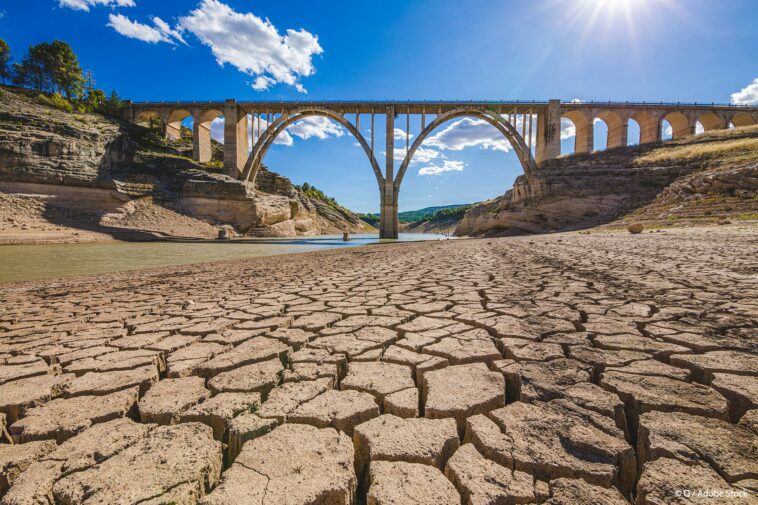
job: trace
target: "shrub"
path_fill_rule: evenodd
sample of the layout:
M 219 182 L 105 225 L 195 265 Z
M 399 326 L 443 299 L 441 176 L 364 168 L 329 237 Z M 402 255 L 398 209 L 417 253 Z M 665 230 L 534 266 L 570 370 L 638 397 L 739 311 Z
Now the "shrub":
M 37 101 L 41 104 L 59 109 L 69 113 L 73 112 L 74 107 L 70 102 L 58 93 L 54 93 L 49 96 L 42 94 L 37 95 Z

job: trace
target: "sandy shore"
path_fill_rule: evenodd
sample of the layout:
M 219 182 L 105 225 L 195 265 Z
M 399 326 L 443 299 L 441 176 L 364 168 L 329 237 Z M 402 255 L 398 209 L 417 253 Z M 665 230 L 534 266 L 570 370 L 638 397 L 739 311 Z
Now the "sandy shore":
M 734 226 L 639 234 L 600 233 L 381 245 L 50 281 L 7 284 L 0 293 L 0 433 L 6 433 L 0 452 L 10 486 L 1 505 L 28 503 L 36 497 L 53 496 L 56 502 L 127 502 L 227 504 L 244 502 L 308 504 L 391 503 L 453 504 L 470 503 L 682 503 L 676 490 L 708 489 L 734 496 L 733 504 L 755 501 L 758 470 L 758 304 L 758 226 Z

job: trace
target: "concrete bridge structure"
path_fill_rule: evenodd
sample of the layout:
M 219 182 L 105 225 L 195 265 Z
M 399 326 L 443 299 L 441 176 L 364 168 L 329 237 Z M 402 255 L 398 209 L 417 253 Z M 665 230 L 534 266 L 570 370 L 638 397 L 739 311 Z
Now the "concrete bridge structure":
M 455 118 L 472 117 L 486 121 L 498 130 L 511 145 L 519 158 L 526 177 L 532 176 L 543 162 L 561 155 L 561 118 L 569 119 L 576 128 L 574 153 L 588 153 L 594 149 L 594 121 L 599 118 L 607 124 L 607 149 L 627 146 L 629 121 L 637 121 L 640 132 L 639 144 L 661 142 L 664 120 L 671 125 L 673 138 L 694 134 L 698 121 L 705 131 L 758 124 L 758 107 L 695 104 L 608 102 L 563 102 L 555 100 L 541 102 L 461 101 L 377 102 L 371 101 L 247 102 L 230 99 L 223 102 L 166 102 L 128 103 L 125 113 L 128 120 L 138 123 L 158 120 L 167 139 L 179 139 L 182 121 L 191 116 L 193 120 L 193 157 L 198 163 L 211 160 L 211 123 L 217 118 L 224 117 L 224 170 L 227 175 L 253 183 L 268 149 L 287 127 L 304 118 L 316 116 L 330 118 L 350 132 L 365 151 L 377 180 L 380 197 L 380 238 L 398 238 L 398 197 L 401 183 L 414 154 L 428 136 L 440 125 Z M 399 166 L 395 166 L 395 127 L 398 120 L 405 129 L 406 154 Z M 379 148 L 385 155 L 381 166 L 378 160 L 374 126 L 376 116 L 384 116 L 385 128 L 384 145 Z M 420 116 L 421 129 L 410 143 L 410 117 Z M 369 139 L 361 133 L 361 120 L 370 126 Z

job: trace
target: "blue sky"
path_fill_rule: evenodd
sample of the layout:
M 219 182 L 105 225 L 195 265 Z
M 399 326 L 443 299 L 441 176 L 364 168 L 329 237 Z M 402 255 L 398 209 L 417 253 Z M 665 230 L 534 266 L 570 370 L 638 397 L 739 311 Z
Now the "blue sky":
M 547 100 L 552 99 L 730 102 L 733 94 L 741 102 L 758 100 L 758 3 L 753 0 L 498 0 L 384 0 L 375 2 L 210 0 L 0 0 L 0 33 L 19 59 L 29 44 L 56 39 L 66 40 L 74 47 L 84 68 L 93 70 L 98 86 L 134 100 L 313 99 L 461 99 Z M 400 195 L 401 211 L 428 206 L 479 201 L 501 195 L 521 171 L 514 152 L 486 128 L 465 119 L 444 125 L 405 177 Z M 378 210 L 378 188 L 365 155 L 348 132 L 317 121 L 292 130 L 289 139 L 271 148 L 264 162 L 296 183 L 310 182 L 356 211 Z M 602 147 L 603 124 L 598 124 L 596 147 Z M 377 146 L 382 144 L 383 125 L 377 123 Z M 418 133 L 418 121 L 413 119 L 410 131 Z M 564 147 L 569 151 L 574 139 L 566 138 Z M 396 126 L 405 128 L 404 117 Z

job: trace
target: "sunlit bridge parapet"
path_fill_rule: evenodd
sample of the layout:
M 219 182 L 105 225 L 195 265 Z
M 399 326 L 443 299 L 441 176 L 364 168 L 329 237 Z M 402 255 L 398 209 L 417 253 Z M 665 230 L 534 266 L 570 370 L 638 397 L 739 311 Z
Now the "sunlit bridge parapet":
M 665 123 L 672 139 L 695 134 L 698 123 L 706 131 L 758 124 L 758 106 L 686 103 L 542 101 L 239 101 L 229 99 L 224 101 L 128 102 L 124 114 L 127 121 L 159 127 L 166 139 L 180 138 L 182 122 L 191 117 L 193 132 L 193 157 L 198 163 L 211 160 L 211 123 L 219 118 L 224 120 L 224 172 L 230 176 L 253 184 L 268 149 L 289 126 L 308 117 L 325 117 L 339 124 L 353 135 L 366 154 L 376 177 L 380 192 L 380 237 L 398 238 L 397 208 L 400 185 L 414 154 L 428 136 L 440 125 L 455 118 L 472 117 L 485 121 L 498 130 L 511 145 L 519 158 L 525 177 L 531 176 L 545 162 L 561 155 L 561 121 L 570 121 L 575 130 L 574 153 L 587 153 L 594 150 L 594 122 L 601 121 L 607 125 L 606 149 L 625 147 L 629 141 L 629 124 L 633 121 L 639 125 L 639 145 L 663 141 Z M 405 142 L 405 154 L 397 168 L 395 161 L 396 140 Z M 385 127 L 381 145 L 376 145 L 376 122 Z M 411 131 L 411 116 L 419 116 L 420 131 Z M 404 139 L 396 139 L 396 121 L 404 132 Z M 378 153 L 384 158 L 380 166 Z

